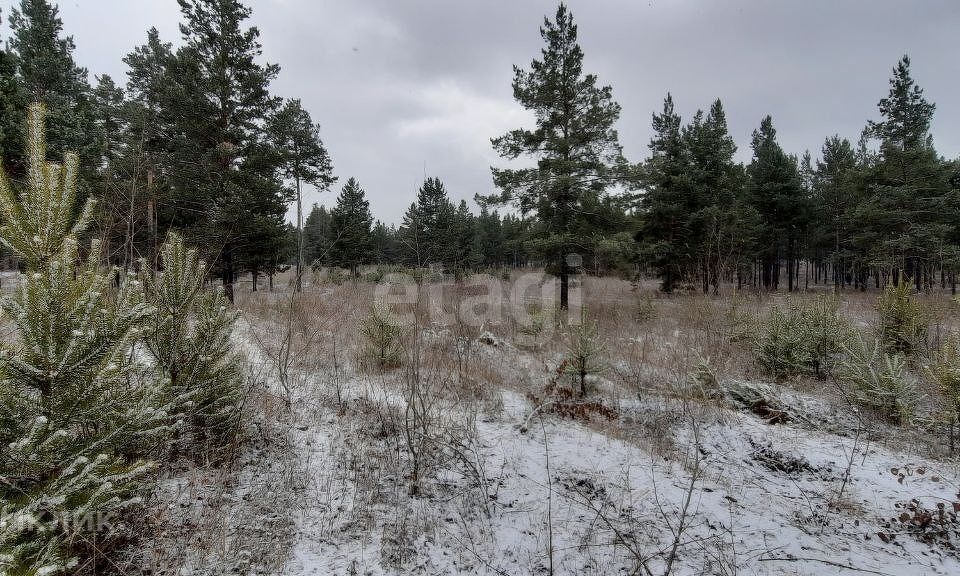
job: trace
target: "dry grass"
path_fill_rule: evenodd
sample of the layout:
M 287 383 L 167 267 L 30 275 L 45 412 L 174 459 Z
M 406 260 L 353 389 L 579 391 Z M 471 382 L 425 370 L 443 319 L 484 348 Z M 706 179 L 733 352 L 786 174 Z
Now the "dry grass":
M 566 343 L 566 322 L 577 321 L 580 311 L 564 316 L 557 312 L 555 290 L 550 290 L 549 278 L 537 272 L 515 271 L 510 280 L 488 277 L 467 279 L 463 284 L 448 281 L 389 287 L 364 282 L 324 283 L 319 276 L 293 299 L 290 277 L 277 277 L 277 292 L 238 290 L 237 304 L 255 330 L 268 357 L 278 358 L 281 344 L 289 340 L 291 363 L 298 365 L 302 384 L 320 384 L 320 375 L 360 366 L 361 337 L 357 328 L 377 298 L 394 298 L 413 289 L 418 297 L 393 306 L 406 325 L 403 348 L 409 352 L 415 339 L 434 370 L 455 376 L 441 388 L 448 399 L 490 399 L 485 391 L 506 388 L 524 394 L 539 391 L 563 359 Z M 582 314 L 598 324 L 607 354 L 608 370 L 594 383 L 597 390 L 618 400 L 682 392 L 696 366 L 704 362 L 718 379 L 769 380 L 756 368 L 750 343 L 757 321 L 765 317 L 772 307 L 815 298 L 820 291 L 768 294 L 729 291 L 721 297 L 687 293 L 668 297 L 658 292 L 654 282 L 631 283 L 617 278 L 586 277 L 575 288 L 582 297 Z M 948 332 L 958 330 L 957 303 L 944 293 L 919 296 L 932 315 L 929 350 L 935 350 Z M 877 293 L 845 292 L 841 297 L 841 312 L 866 339 L 874 336 Z M 803 392 L 835 396 L 832 383 L 804 375 L 782 384 Z M 402 370 L 385 371 L 374 369 L 366 373 L 388 385 L 400 385 Z M 481 333 L 490 333 L 508 346 L 495 350 L 477 342 Z
M 691 374 L 699 367 L 717 381 L 770 382 L 755 365 L 751 343 L 757 321 L 792 299 L 814 299 L 816 292 L 764 295 L 746 292 L 716 297 L 690 293 L 664 297 L 650 281 L 637 285 L 617 278 L 583 278 L 575 288 L 584 309 L 562 316 L 547 277 L 514 272 L 510 279 L 414 284 L 326 283 L 321 276 L 308 281 L 303 293 L 294 294 L 289 276 L 276 278 L 276 291 L 237 289 L 237 305 L 244 315 L 239 337 L 261 368 L 254 380 L 281 383 L 281 389 L 263 389 L 254 399 L 255 440 L 246 456 L 276 458 L 286 469 L 253 485 L 268 507 L 297 506 L 296 502 L 278 501 L 266 485 L 282 486 L 274 494 L 308 494 L 323 499 L 326 515 L 307 519 L 320 539 L 377 534 L 382 541 L 382 565 L 399 570 L 417 556 L 416 538 L 445 538 L 452 516 L 482 539 L 491 504 L 477 422 L 517 421 L 517 399 L 527 413 L 552 390 L 573 384 L 558 370 L 564 363 L 569 325 L 583 317 L 596 322 L 603 342 L 605 370 L 590 379 L 587 400 L 608 409 L 613 418 L 584 418 L 591 410 L 545 410 L 556 418 L 573 418 L 604 435 L 641 446 L 652 455 L 686 466 L 690 450 L 688 423 L 711 424 L 732 417 L 720 398 L 691 386 Z M 157 541 L 202 537 L 203 541 L 155 557 L 184 566 L 186 553 L 225 560 L 248 538 L 245 532 L 227 529 L 245 521 L 232 510 L 230 517 L 218 513 L 157 521 L 177 529 Z M 401 363 L 385 367 L 366 361 L 359 327 L 377 300 L 404 301 L 392 307 L 403 323 Z M 170 501 L 205 497 L 216 510 L 245 474 L 242 466 L 219 477 L 207 477 L 199 470 Z M 804 375 L 772 387 L 786 395 L 813 398 L 849 415 L 851 408 L 834 382 Z M 931 454 L 943 449 L 935 425 L 914 426 L 907 429 L 875 429 L 870 442 L 885 442 Z M 946 294 L 921 297 L 931 313 L 931 350 L 947 332 L 958 329 L 957 306 Z M 865 336 L 873 334 L 877 293 L 843 293 L 842 312 Z M 320 421 L 334 424 L 305 456 L 288 454 L 299 433 L 310 439 L 309 427 Z M 286 550 L 292 529 L 289 510 L 277 517 L 278 550 Z M 307 473 L 312 459 L 324 459 L 320 472 Z

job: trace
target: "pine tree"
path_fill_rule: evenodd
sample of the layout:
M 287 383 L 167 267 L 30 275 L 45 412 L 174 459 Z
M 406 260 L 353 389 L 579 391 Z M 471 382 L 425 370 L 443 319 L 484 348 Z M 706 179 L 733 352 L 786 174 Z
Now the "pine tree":
M 854 211 L 860 199 L 858 195 L 856 154 L 850 142 L 836 135 L 826 139 L 821 151 L 821 159 L 817 161 L 813 179 L 815 233 L 819 251 L 827 255 L 826 259 L 832 266 L 832 278 L 835 288 L 839 289 L 848 283 L 848 274 L 854 273 L 852 260 L 851 229 L 856 223 L 853 217 Z
M 96 154 L 100 146 L 95 137 L 87 71 L 74 63 L 73 54 L 75 47 L 72 37 L 62 35 L 63 27 L 58 8 L 46 0 L 21 0 L 18 8 L 12 9 L 9 20 L 12 35 L 9 42 L 10 49 L 15 56 L 19 81 L 29 102 L 42 102 L 47 106 L 49 130 L 48 143 L 51 153 L 61 156 L 68 151 L 75 151 L 90 160 L 82 170 L 83 179 L 89 181 L 99 165 Z M 23 126 L 22 109 L 15 122 Z
M 378 219 L 374 225 L 372 231 L 373 254 L 372 258 L 377 264 L 397 263 L 401 261 L 402 248 L 399 239 L 399 234 L 395 226 L 387 226 Z
M 876 243 L 875 260 L 883 262 L 896 276 L 900 271 L 913 280 L 918 290 L 930 286 L 934 267 L 938 265 L 938 254 L 944 251 L 952 223 L 944 218 L 951 212 L 948 174 L 934 148 L 929 128 L 936 106 L 924 99 L 923 92 L 910 75 L 910 59 L 904 56 L 893 71 L 889 94 L 877 104 L 883 119 L 869 124 L 870 134 L 880 141 L 879 159 L 867 177 L 866 183 L 870 200 L 864 206 L 870 213 Z
M 449 264 L 455 271 L 462 272 L 475 267 L 480 263 L 479 254 L 476 250 L 477 223 L 465 200 L 461 200 L 453 217 L 451 252 Z
M 176 82 L 169 78 L 169 70 L 174 57 L 171 44 L 162 42 L 156 29 L 148 30 L 146 43 L 136 48 L 122 59 L 128 67 L 126 90 L 128 97 L 122 108 L 125 129 L 122 135 L 124 154 L 118 159 L 116 171 L 121 177 L 130 196 L 119 210 L 126 209 L 123 220 L 126 225 L 120 233 L 126 246 L 131 253 L 145 254 L 152 267 L 155 263 L 159 235 L 158 230 L 173 227 L 187 228 L 203 214 L 203 204 L 189 201 L 176 202 L 170 186 L 170 175 L 175 169 L 171 164 L 172 135 L 177 134 L 175 118 L 167 104 L 171 99 L 170 93 L 176 89 Z
M 24 155 L 22 111 L 25 107 L 26 96 L 17 77 L 16 54 L 0 46 L 0 165 L 10 173 L 17 173 L 20 169 L 14 166 Z
M 230 338 L 237 311 L 228 308 L 223 289 L 204 290 L 208 271 L 195 250 L 186 248 L 181 235 L 170 231 L 160 251 L 161 272 L 156 272 L 145 261 L 141 263 L 141 276 L 146 298 L 154 307 L 150 322 L 152 329 L 146 336 L 145 343 L 162 378 L 165 403 L 174 406 L 173 414 L 184 421 L 188 433 L 179 439 L 188 448 L 219 448 L 235 431 L 239 422 L 241 379 L 238 356 L 233 350 Z
M 442 181 L 438 178 L 431 177 L 426 179 L 418 192 L 417 201 L 409 207 L 404 217 L 400 232 L 406 255 L 407 262 L 418 267 L 423 267 L 433 264 L 441 264 L 451 266 L 455 254 L 451 248 L 454 244 L 455 209 L 448 196 Z
M 329 261 L 330 251 L 329 237 L 330 238 L 331 215 L 324 206 L 314 204 L 309 215 L 305 221 L 303 233 L 304 241 L 304 254 L 305 262 L 313 267 L 325 265 Z
M 746 206 L 743 197 L 744 177 L 743 168 L 733 160 L 737 149 L 728 131 L 724 109 L 720 100 L 715 100 L 705 118 L 699 111 L 693 121 L 684 131 L 683 140 L 688 156 L 688 177 L 691 199 L 688 203 L 690 244 L 704 294 L 712 288 L 718 294 L 720 284 L 727 273 L 737 267 L 747 239 L 751 237 L 753 215 Z
M 169 63 L 167 79 L 176 84 L 167 90 L 166 113 L 175 119 L 170 177 L 177 209 L 199 214 L 189 231 L 192 235 L 201 236 L 214 255 L 219 254 L 219 271 L 228 299 L 232 301 L 235 278 L 245 268 L 267 260 L 273 256 L 275 241 L 264 242 L 265 237 L 281 238 L 285 235 L 284 215 L 294 193 L 283 188 L 277 177 L 283 159 L 270 140 L 266 121 L 279 108 L 280 100 L 269 93 L 269 85 L 280 69 L 274 64 L 261 65 L 257 61 L 262 51 L 257 27 L 243 28 L 252 11 L 238 0 L 178 0 L 184 20 L 180 28 L 185 44 Z
M 16 295 L 3 301 L 3 310 L 15 327 L 16 337 L 0 358 L 0 442 L 6 449 L 0 452 L 0 493 L 10 520 L 0 524 L 0 571 L 5 573 L 46 574 L 64 573 L 77 565 L 80 555 L 93 553 L 91 536 L 105 527 L 90 519 L 118 513 L 138 504 L 139 477 L 148 466 L 131 457 L 149 441 L 162 440 L 166 424 L 165 412 L 154 408 L 155 389 L 152 380 L 141 378 L 131 350 L 150 312 L 134 277 L 116 278 L 117 270 L 100 268 L 100 245 L 95 241 L 85 262 L 80 260 L 77 236 L 88 227 L 94 204 L 89 198 L 80 214 L 75 211 L 79 165 L 77 154 L 67 153 L 62 164 L 46 163 L 44 108 L 36 104 L 30 109 L 27 136 L 29 156 L 27 186 L 22 192 L 12 189 L 5 173 L 0 171 L 0 240 L 24 260 L 26 273 Z M 102 548 L 110 542 L 101 538 L 96 545 Z
M 271 130 L 273 142 L 281 154 L 284 176 L 294 179 L 297 209 L 297 229 L 296 288 L 298 292 L 302 290 L 302 270 L 304 259 L 302 200 L 301 184 L 309 184 L 321 190 L 327 189 L 336 179 L 332 175 L 332 163 L 319 135 L 319 125 L 314 124 L 308 112 L 303 109 L 299 100 L 295 99 L 287 101 L 271 120 Z
M 767 116 L 763 120 L 759 129 L 754 131 L 752 140 L 753 158 L 747 169 L 749 202 L 761 219 L 756 253 L 760 261 L 762 286 L 767 289 L 777 289 L 782 265 L 787 263 L 789 291 L 794 289 L 795 266 L 799 253 L 800 242 L 807 219 L 808 204 L 802 186 L 796 159 L 783 151 L 777 142 L 771 116 Z
M 141 232 L 139 215 L 143 207 L 134 188 L 128 180 L 126 163 L 128 139 L 128 130 L 126 109 L 128 104 L 122 89 L 115 84 L 109 75 L 97 76 L 97 85 L 91 92 L 90 97 L 92 108 L 92 136 L 98 147 L 95 157 L 99 159 L 99 167 L 89 183 L 91 192 L 97 199 L 98 214 L 96 218 L 99 229 L 96 234 L 102 240 L 107 261 L 119 264 L 126 268 L 132 267 L 138 257 L 137 235 Z
M 481 206 L 480 214 L 477 219 L 476 238 L 477 250 L 482 264 L 487 267 L 494 267 L 504 265 L 506 258 L 505 240 L 500 217 L 497 211 L 489 211 L 486 206 Z
M 507 263 L 515 267 L 521 267 L 526 265 L 530 256 L 526 248 L 527 241 L 530 234 L 529 220 L 508 213 L 504 215 L 501 224 L 501 229 L 503 233 L 504 243 L 503 243 L 506 253 Z
M 653 115 L 653 127 L 655 134 L 650 143 L 651 157 L 642 168 L 640 186 L 645 189 L 638 201 L 643 214 L 643 224 L 637 238 L 642 241 L 649 260 L 661 278 L 661 289 L 669 294 L 683 278 L 690 261 L 688 218 L 692 208 L 686 204 L 691 200 L 688 161 L 681 130 L 682 119 L 675 111 L 672 96 L 668 93 L 665 98 L 662 113 Z
M 347 182 L 338 198 L 336 207 L 332 210 L 329 237 L 330 249 L 330 259 L 333 265 L 349 269 L 354 278 L 359 277 L 359 267 L 371 260 L 373 249 L 372 226 L 373 220 L 364 191 L 352 176 Z
M 553 21 L 546 19 L 540 33 L 545 43 L 541 60 L 534 60 L 529 71 L 514 67 L 513 97 L 537 118 L 536 130 L 518 129 L 492 140 L 493 146 L 502 157 L 512 161 L 526 154 L 536 160 L 537 167 L 517 169 L 492 169 L 494 182 L 503 193 L 485 200 L 515 205 L 522 213 L 535 212 L 539 221 L 537 249 L 555 263 L 554 271 L 560 278 L 560 307 L 568 308 L 569 265 L 566 258 L 570 252 L 583 249 L 584 240 L 572 232 L 582 204 L 591 198 L 604 193 L 608 186 L 620 180 L 621 151 L 615 126 L 621 107 L 613 100 L 611 87 L 598 87 L 596 76 L 582 72 L 583 53 L 577 41 L 577 28 L 566 6 L 560 3 Z

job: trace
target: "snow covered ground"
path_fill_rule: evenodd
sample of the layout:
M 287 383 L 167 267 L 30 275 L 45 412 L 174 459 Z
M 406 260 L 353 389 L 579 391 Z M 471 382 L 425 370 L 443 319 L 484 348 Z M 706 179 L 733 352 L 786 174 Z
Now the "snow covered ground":
M 615 418 L 570 419 L 549 411 L 532 418 L 529 393 L 550 379 L 540 360 L 507 344 L 480 345 L 480 362 L 496 363 L 508 381 L 470 402 L 460 398 L 438 404 L 428 441 L 418 447 L 425 464 L 414 494 L 404 398 L 398 379 L 373 376 L 345 364 L 335 397 L 328 378 L 309 374 L 292 392 L 290 412 L 284 409 L 270 358 L 241 330 L 241 343 L 274 402 L 267 402 L 236 470 L 215 480 L 192 477 L 169 479 L 156 506 L 203 536 L 180 551 L 179 573 L 336 574 L 799 574 L 960 574 L 960 493 L 958 464 L 916 455 L 907 437 L 898 443 L 819 398 L 787 390 L 779 392 L 807 411 L 805 417 L 778 424 L 724 402 L 684 400 L 654 392 L 640 400 L 612 400 Z

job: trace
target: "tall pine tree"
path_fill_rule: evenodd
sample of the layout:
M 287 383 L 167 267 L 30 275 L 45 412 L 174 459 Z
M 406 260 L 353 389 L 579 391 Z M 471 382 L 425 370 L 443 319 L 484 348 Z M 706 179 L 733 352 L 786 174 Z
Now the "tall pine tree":
M 639 205 L 643 215 L 642 223 L 638 238 L 643 244 L 646 258 L 656 270 L 661 280 L 661 290 L 670 293 L 682 279 L 690 260 L 688 217 L 692 209 L 688 204 L 691 198 L 688 162 L 681 131 L 681 117 L 676 113 L 672 96 L 668 93 L 665 98 L 662 113 L 653 115 L 653 128 L 655 133 L 649 144 L 651 156 L 641 168 L 640 185 L 643 191 L 639 199 Z
M 527 155 L 536 161 L 536 167 L 515 169 L 492 168 L 494 183 L 503 192 L 485 201 L 514 204 L 522 213 L 534 212 L 538 220 L 536 248 L 554 263 L 551 269 L 560 277 L 560 307 L 568 308 L 569 265 L 567 255 L 574 251 L 584 251 L 589 240 L 574 234 L 576 220 L 581 217 L 584 203 L 605 192 L 610 185 L 619 181 L 622 156 L 615 125 L 620 113 L 620 107 L 613 99 L 610 86 L 598 86 L 596 76 L 583 73 L 583 53 L 577 41 L 577 27 L 565 4 L 560 3 L 553 22 L 546 17 L 540 31 L 545 44 L 540 60 L 532 61 L 529 71 L 514 66 L 513 92 L 515 100 L 536 115 L 536 129 L 519 128 L 491 141 L 499 155 L 511 161 Z
M 266 120 L 279 108 L 280 100 L 269 93 L 269 85 L 279 71 L 278 65 L 257 63 L 262 52 L 257 27 L 245 27 L 252 11 L 239 0 L 178 0 L 184 19 L 180 26 L 184 44 L 171 62 L 168 79 L 177 83 L 167 94 L 166 106 L 175 120 L 170 178 L 177 208 L 197 215 L 190 232 L 204 236 L 205 244 L 213 247 L 227 297 L 232 301 L 233 285 L 238 274 L 245 269 L 255 269 L 276 259 L 276 246 L 286 235 L 284 220 L 286 205 L 293 194 L 277 180 L 282 158 L 270 140 Z
M 929 128 L 936 106 L 926 100 L 921 89 L 911 77 L 909 57 L 904 56 L 893 70 L 889 94 L 878 103 L 881 120 L 869 124 L 870 134 L 880 142 L 878 161 L 866 179 L 869 198 L 868 206 L 877 242 L 875 259 L 895 275 L 903 274 L 912 279 L 918 289 L 931 286 L 933 270 L 941 264 L 939 256 L 944 252 L 952 223 L 944 217 L 951 212 L 948 173 L 935 150 Z
M 795 288 L 795 270 L 808 207 L 795 158 L 783 151 L 776 139 L 776 131 L 770 116 L 765 116 L 759 129 L 754 131 L 752 139 L 753 159 L 747 169 L 749 201 L 760 217 L 761 221 L 756 251 L 761 271 L 761 283 L 765 289 L 778 289 L 782 265 L 786 263 L 788 274 L 788 290 Z
M 454 256 L 456 211 L 448 196 L 443 183 L 439 178 L 428 177 L 419 190 L 416 203 L 411 204 L 404 216 L 400 232 L 401 240 L 403 244 L 407 262 L 418 267 L 423 267 L 433 264 L 451 266 Z
M 332 175 L 332 163 L 319 135 L 319 126 L 314 123 L 309 113 L 303 109 L 299 99 L 287 100 L 284 105 L 271 119 L 271 131 L 273 142 L 282 157 L 282 168 L 284 176 L 294 181 L 297 211 L 296 290 L 302 291 L 302 271 L 304 259 L 302 196 L 302 184 L 308 184 L 322 190 L 326 189 L 336 180 Z
M 86 70 L 76 65 L 73 56 L 75 46 L 72 37 L 63 35 L 63 25 L 58 8 L 46 0 L 21 0 L 18 7 L 12 9 L 9 20 L 12 35 L 8 44 L 15 60 L 20 83 L 28 101 L 44 103 L 48 111 L 48 147 L 52 153 L 60 155 L 73 150 L 88 160 L 82 170 L 83 180 L 89 181 L 99 165 L 99 159 L 96 155 L 100 146 L 97 141 L 93 126 L 93 112 Z M 23 124 L 22 108 L 15 122 Z

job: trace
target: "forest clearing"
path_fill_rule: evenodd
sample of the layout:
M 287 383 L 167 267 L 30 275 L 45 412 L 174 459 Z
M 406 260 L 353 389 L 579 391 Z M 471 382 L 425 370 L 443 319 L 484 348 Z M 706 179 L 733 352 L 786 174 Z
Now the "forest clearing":
M 409 575 L 960 575 L 960 159 L 953 63 L 943 55 L 960 19 L 950 1 L 928 0 L 906 17 L 893 0 L 875 0 L 868 11 L 833 2 L 647 3 L 575 0 L 583 35 L 567 2 L 181 0 L 170 2 L 0 0 L 0 303 L 0 576 Z M 588 69 L 618 78 L 618 93 Z M 92 75 L 74 59 L 80 55 L 98 67 Z
M 654 285 L 638 286 L 613 278 L 586 278 L 583 286 L 585 317 L 596 320 L 598 358 L 581 397 L 577 374 L 563 368 L 571 355 L 570 332 L 539 313 L 471 325 L 456 322 L 458 303 L 492 290 L 478 283 L 437 280 L 448 319 L 433 323 L 423 301 L 425 319 L 403 328 L 396 366 L 371 365 L 368 340 L 358 328 L 368 321 L 378 286 L 370 283 L 309 286 L 298 301 L 288 292 L 243 292 L 237 303 L 243 315 L 237 333 L 257 383 L 247 419 L 253 441 L 238 458 L 237 468 L 164 477 L 155 505 L 176 528 L 159 540 L 158 569 L 170 561 L 203 573 L 257 568 L 267 573 L 300 574 L 478 573 L 483 574 L 549 573 L 625 574 L 835 574 L 845 570 L 887 574 L 949 574 L 958 569 L 958 464 L 952 455 L 941 392 L 926 376 L 918 356 L 900 376 L 914 383 L 918 402 L 910 424 L 892 425 L 890 416 L 864 404 L 836 364 L 816 376 L 809 366 L 787 379 L 777 379 L 757 365 L 755 334 L 767 334 L 774 310 L 809 309 L 833 298 L 827 294 L 714 298 L 694 295 L 660 298 Z M 878 293 L 852 293 L 837 300 L 837 319 L 855 333 L 843 345 L 876 335 Z M 945 294 L 921 298 L 929 317 L 929 343 L 956 329 L 960 305 Z M 461 313 L 484 316 L 487 304 Z M 556 334 L 534 339 L 537 329 Z

